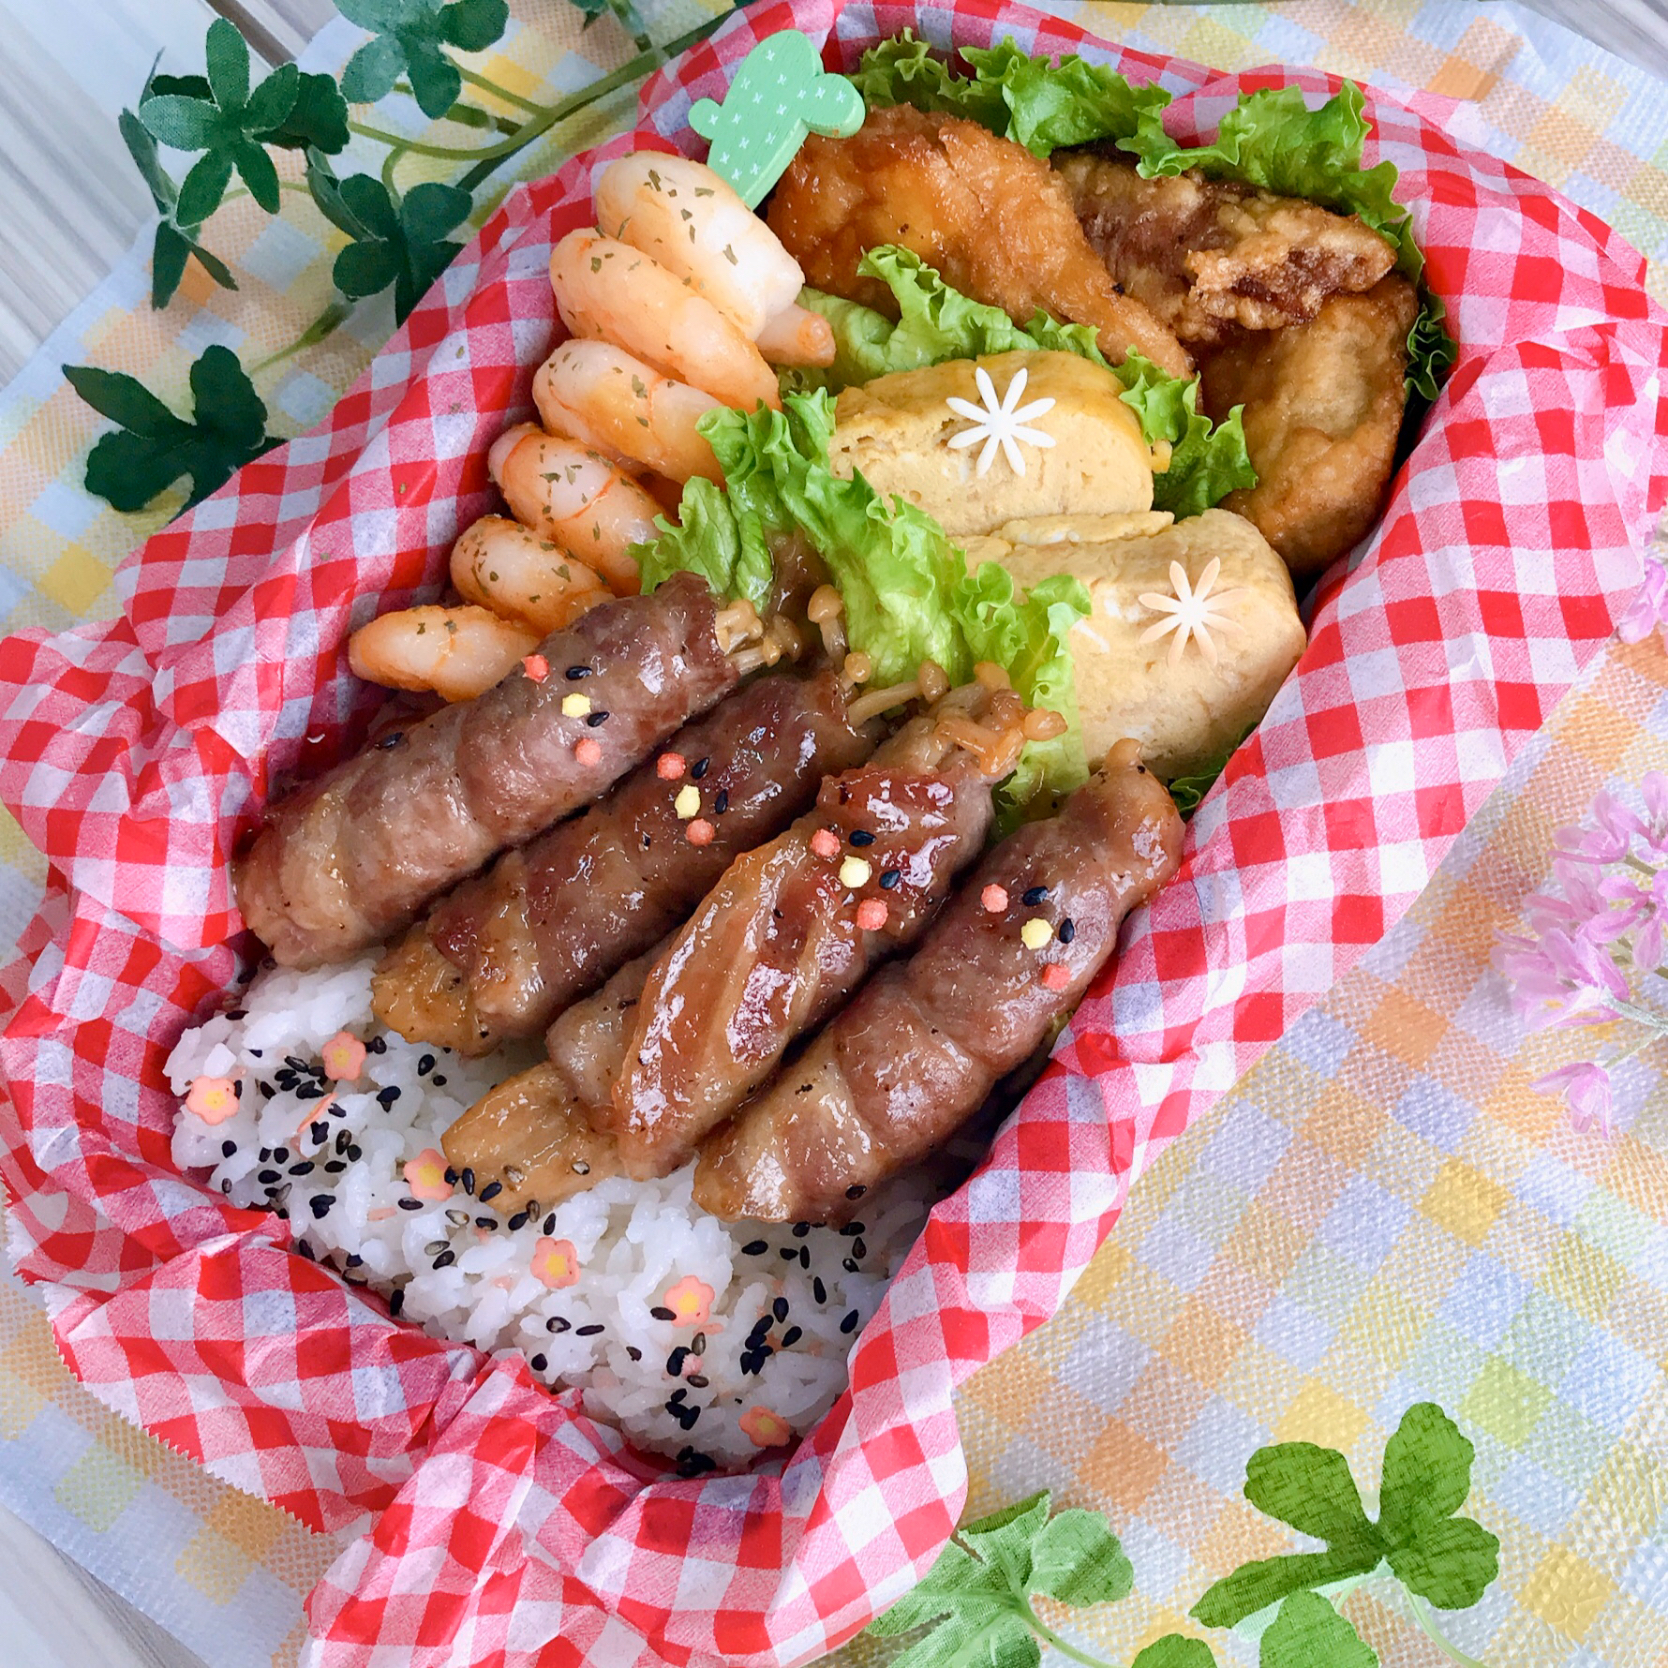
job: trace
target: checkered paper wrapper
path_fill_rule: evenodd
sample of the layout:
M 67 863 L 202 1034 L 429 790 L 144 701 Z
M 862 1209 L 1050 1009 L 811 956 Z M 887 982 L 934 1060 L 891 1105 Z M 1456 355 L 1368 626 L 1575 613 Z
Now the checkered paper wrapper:
M 851 1390 L 795 1452 L 744 1477 L 678 1482 L 533 1382 L 523 1362 L 428 1339 L 290 1250 L 286 1225 L 231 1206 L 171 1170 L 162 1061 L 177 1033 L 233 980 L 237 966 L 226 858 L 273 784 L 353 746 L 367 702 L 342 665 L 346 633 L 376 611 L 435 593 L 456 530 L 489 507 L 485 446 L 526 401 L 555 325 L 545 261 L 557 236 L 588 221 L 591 170 L 632 145 L 693 146 L 686 115 L 766 33 L 798 26 L 840 67 L 907 24 L 944 46 L 1011 35 L 1031 51 L 1083 51 L 1176 93 L 1166 124 L 1184 142 L 1208 133 L 1242 90 L 1291 82 L 1324 97 L 1328 78 L 1273 70 L 1233 76 L 1096 43 L 1069 25 L 1018 8 L 844 5 L 799 0 L 746 14 L 647 84 L 637 131 L 512 194 L 321 429 L 250 465 L 222 492 L 151 540 L 122 571 L 124 614 L 112 623 L 0 644 L 0 794 L 53 864 L 47 899 L 7 977 L 5 1156 L 17 1261 L 47 1292 L 59 1347 L 94 1394 L 216 1472 L 324 1529 L 372 1516 L 311 1597 L 314 1664 L 801 1663 L 846 1638 L 929 1567 L 957 1518 L 967 1484 L 950 1391 L 1054 1311 L 1115 1220 L 1135 1175 L 1396 922 L 1516 751 L 1603 642 L 1639 582 L 1637 549 L 1668 492 L 1667 333 L 1637 255 L 1596 220 L 1523 175 L 1444 137 L 1445 100 L 1371 101 L 1370 161 L 1390 157 L 1463 351 L 1375 538 L 1322 584 L 1306 658 L 1193 822 L 1184 870 L 1146 913 L 979 1175 L 940 1208 L 851 1358 Z

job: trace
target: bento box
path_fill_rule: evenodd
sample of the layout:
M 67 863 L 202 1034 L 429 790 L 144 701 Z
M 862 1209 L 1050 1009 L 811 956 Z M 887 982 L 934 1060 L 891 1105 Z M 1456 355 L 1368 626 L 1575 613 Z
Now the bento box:
M 741 13 L 643 87 L 637 129 L 509 196 L 322 426 L 256 461 L 127 561 L 115 622 L 0 644 L 0 796 L 51 862 L 47 896 L 5 978 L 3 1157 L 15 1261 L 46 1294 L 59 1348 L 95 1396 L 215 1472 L 325 1530 L 369 1520 L 309 1599 L 313 1664 L 802 1664 L 849 1638 L 929 1568 L 955 1525 L 967 1485 L 952 1396 L 958 1383 L 1051 1316 L 1111 1229 L 1137 1176 L 1392 925 L 1640 589 L 1642 549 L 1668 492 L 1668 320 L 1645 296 L 1643 260 L 1604 226 L 1530 178 L 1447 137 L 1438 100 L 1417 112 L 1369 94 L 1370 156 L 1392 160 L 1460 353 L 1375 534 L 1320 581 L 1300 666 L 1192 819 L 1181 872 L 1126 928 L 1122 947 L 972 1179 L 939 1205 L 850 1358 L 850 1388 L 805 1440 L 742 1475 L 680 1478 L 532 1378 L 524 1361 L 430 1338 L 295 1250 L 288 1224 L 229 1203 L 173 1167 L 164 1059 L 184 1028 L 235 983 L 243 950 L 228 861 L 274 787 L 328 763 L 362 741 L 374 702 L 345 668 L 346 636 L 377 609 L 437 594 L 452 538 L 492 504 L 486 450 L 506 422 L 522 418 L 555 322 L 546 262 L 558 237 L 590 222 L 594 170 L 631 148 L 701 149 L 687 118 L 764 36 L 801 29 L 836 70 L 907 25 L 941 48 L 1011 37 L 1029 52 L 1078 52 L 1175 93 L 1164 124 L 1184 144 L 1208 135 L 1243 90 L 1291 84 L 1325 97 L 1337 81 L 1277 67 L 1236 76 L 1122 49 L 1020 6 L 784 0 Z

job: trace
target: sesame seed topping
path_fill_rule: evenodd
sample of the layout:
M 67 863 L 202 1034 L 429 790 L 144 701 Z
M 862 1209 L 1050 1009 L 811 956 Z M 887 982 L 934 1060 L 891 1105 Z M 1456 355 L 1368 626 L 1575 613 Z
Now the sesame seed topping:
M 565 675 L 568 680 L 576 681 L 592 675 L 593 668 L 582 665 L 571 665 L 566 670 Z
M 605 1331 L 604 1325 L 600 1323 L 592 1323 L 576 1329 L 576 1336 L 587 1337 L 599 1335 Z
M 897 888 L 901 881 L 901 872 L 895 868 L 881 871 L 878 883 L 883 890 L 892 890 Z
M 547 1358 L 542 1352 L 531 1357 L 529 1364 L 533 1371 L 542 1373 L 547 1370 Z
M 715 797 L 713 804 L 713 811 L 715 815 L 722 815 L 726 813 L 729 807 L 729 794 L 727 789 L 721 789 Z
M 653 1319 L 665 1322 L 675 1321 L 677 1317 L 675 1311 L 663 1305 L 652 1306 L 649 1311 Z
M 448 1248 L 434 1257 L 431 1266 L 436 1270 L 440 1270 L 452 1265 L 456 1260 L 455 1252 Z
M 407 1211 L 422 1210 L 424 1201 L 409 1197 L 403 1197 L 396 1201 L 399 1208 Z
M 846 1196 L 848 1200 L 855 1200 L 860 1198 L 867 1192 L 867 1186 L 860 1184 L 854 1184 L 846 1189 Z
M 482 1203 L 488 1203 L 503 1191 L 503 1184 L 495 1180 L 482 1188 L 479 1194 L 479 1198 Z
M 592 712 L 585 718 L 585 722 L 588 727 L 595 728 L 607 722 L 611 715 L 607 709 Z
M 476 1179 L 473 1169 L 466 1166 L 460 1173 L 460 1181 L 466 1195 L 474 1196 Z
M 743 1247 L 743 1255 L 762 1255 L 768 1251 L 768 1245 L 766 1241 L 761 1239 L 755 1239 Z
M 850 834 L 849 841 L 853 846 L 861 848 L 874 844 L 876 836 L 871 832 L 863 829 L 856 829 Z
M 690 770 L 690 774 L 695 781 L 701 781 L 706 775 L 710 766 L 710 757 L 703 757 L 694 763 Z
M 856 1329 L 859 1319 L 859 1310 L 853 1309 L 846 1314 L 840 1324 L 840 1332 L 848 1335 Z
M 779 1297 L 774 1300 L 772 1307 L 772 1313 L 778 1322 L 785 1321 L 790 1311 L 790 1306 L 786 1298 Z
M 781 1342 L 781 1348 L 790 1348 L 799 1341 L 803 1334 L 802 1328 L 798 1326 L 793 1326 L 784 1333 Z
M 1027 907 L 1035 907 L 1045 901 L 1049 894 L 1049 887 L 1039 885 L 1027 889 L 1022 895 L 1022 903 Z
M 1058 939 L 1063 944 L 1073 943 L 1076 933 L 1074 922 L 1068 917 L 1062 921 L 1058 929 Z

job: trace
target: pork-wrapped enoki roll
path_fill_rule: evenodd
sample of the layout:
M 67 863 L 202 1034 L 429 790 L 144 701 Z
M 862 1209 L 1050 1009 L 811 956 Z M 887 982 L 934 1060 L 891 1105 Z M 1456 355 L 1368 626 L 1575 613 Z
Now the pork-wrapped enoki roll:
M 1167 791 L 1140 765 L 1134 744 L 1120 743 L 1057 817 L 1027 826 L 995 849 L 934 924 L 913 956 L 883 968 L 794 1062 L 702 1147 L 693 1195 L 701 1207 L 725 1219 L 827 1222 L 847 1221 L 866 1190 L 931 1151 L 984 1102 L 996 1082 L 1037 1050 L 1055 1021 L 1070 1012 L 1113 951 L 1121 921 L 1175 872 L 1183 828 Z
M 1030 715 L 997 668 L 989 668 L 990 681 L 954 691 L 884 744 L 867 765 L 824 783 L 815 809 L 773 842 L 736 861 L 656 961 L 625 1039 L 624 1064 L 607 1103 L 591 1102 L 593 1122 L 616 1135 L 627 1172 L 640 1179 L 668 1174 L 691 1157 L 698 1142 L 768 1076 L 793 1040 L 821 1023 L 883 958 L 914 942 L 962 869 L 982 850 L 993 816 L 991 789 L 1014 767 Z
M 270 809 L 265 824 L 236 873 L 242 915 L 282 966 L 307 968 L 348 956 L 408 924 L 420 907 L 504 848 L 522 843 L 607 789 L 663 739 L 732 689 L 744 667 L 730 651 L 730 624 L 702 580 L 680 573 L 652 594 L 601 605 L 545 639 L 529 662 L 479 697 L 450 707 L 403 732 L 395 732 Z
M 408 1038 L 449 1045 L 465 1055 L 482 1055 L 504 1039 L 538 1036 L 561 1010 L 677 926 L 737 856 L 771 837 L 810 807 L 823 776 L 849 769 L 867 757 L 882 734 L 877 723 L 854 724 L 849 717 L 848 684 L 831 671 L 805 678 L 779 672 L 759 679 L 732 694 L 705 717 L 677 732 L 594 807 L 497 860 L 489 872 L 454 889 L 385 956 L 372 983 L 376 1016 Z

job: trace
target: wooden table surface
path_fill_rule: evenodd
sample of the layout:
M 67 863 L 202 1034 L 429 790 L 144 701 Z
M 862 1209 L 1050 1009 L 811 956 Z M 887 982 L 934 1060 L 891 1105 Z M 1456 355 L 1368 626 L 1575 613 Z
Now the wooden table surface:
M 151 216 L 151 205 L 116 130 L 117 113 L 134 99 L 158 50 L 170 68 L 199 62 L 204 31 L 216 11 L 233 19 L 269 64 L 292 58 L 335 11 L 329 0 L 167 0 L 0 0 L 6 47 L 0 54 L 0 383 L 13 376 L 51 330 L 115 264 Z M 0 1668 L 212 1668 L 66 1558 L 0 1505 Z M 1524 0 L 1532 8 L 1668 80 L 1668 0 Z

